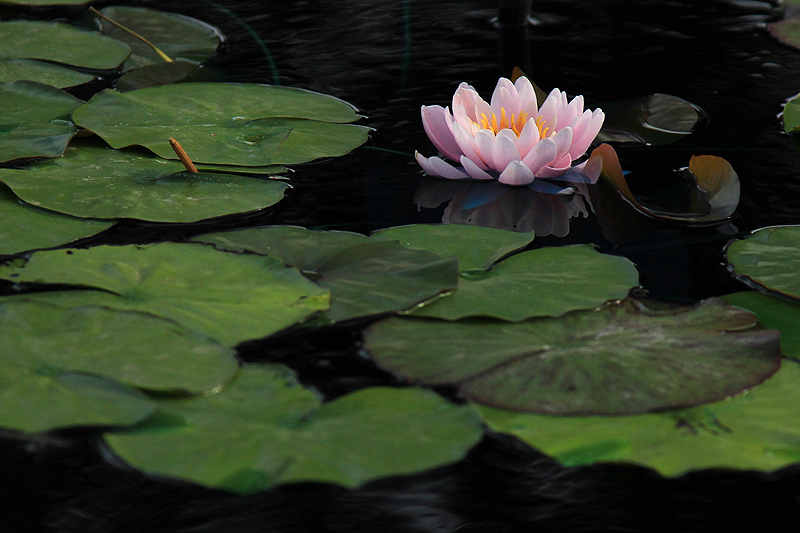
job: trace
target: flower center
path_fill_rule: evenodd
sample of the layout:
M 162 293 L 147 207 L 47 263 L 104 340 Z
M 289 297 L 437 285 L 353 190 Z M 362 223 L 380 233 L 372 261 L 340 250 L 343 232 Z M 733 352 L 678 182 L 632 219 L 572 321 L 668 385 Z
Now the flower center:
M 519 137 L 529 117 L 527 113 L 523 111 L 517 116 L 512 113 L 508 119 L 505 109 L 501 107 L 501 115 L 499 120 L 494 112 L 489 116 L 483 112 L 477 124 L 480 128 L 492 130 L 495 135 L 502 129 L 510 129 Z M 543 138 L 554 133 L 545 121 L 541 116 L 534 121 L 539 131 L 539 137 Z

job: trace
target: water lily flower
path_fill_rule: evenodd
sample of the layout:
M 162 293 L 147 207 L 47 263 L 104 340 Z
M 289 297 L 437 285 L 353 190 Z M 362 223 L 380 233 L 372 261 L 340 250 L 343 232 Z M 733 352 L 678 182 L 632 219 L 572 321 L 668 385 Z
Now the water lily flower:
M 506 185 L 528 185 L 547 192 L 558 192 L 564 190 L 558 187 L 548 190 L 547 184 L 540 181 L 553 179 L 593 183 L 597 181 L 602 169 L 602 158 L 592 158 L 573 166 L 573 162 L 584 155 L 601 128 L 605 116 L 601 109 L 584 110 L 584 98 L 578 95 L 569 102 L 565 93 L 555 88 L 539 107 L 532 83 L 523 75 L 514 82 L 500 77 L 489 104 L 471 86 L 463 81 L 453 95 L 452 110 L 436 105 L 422 107 L 421 112 L 424 129 L 436 148 L 447 158 L 461 164 L 457 167 L 437 156 L 426 158 L 417 152 L 414 156 L 428 175 L 454 179 L 496 180 Z

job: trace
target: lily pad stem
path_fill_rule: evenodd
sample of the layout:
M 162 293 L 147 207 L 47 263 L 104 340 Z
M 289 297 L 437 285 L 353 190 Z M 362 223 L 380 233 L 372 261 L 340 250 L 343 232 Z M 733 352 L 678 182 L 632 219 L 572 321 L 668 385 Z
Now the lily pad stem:
M 188 172 L 193 173 L 198 173 L 197 169 L 185 151 L 181 146 L 178 141 L 171 137 L 168 139 L 172 148 L 186 168 Z
M 105 20 L 115 26 L 130 34 L 140 40 L 153 49 L 153 50 L 164 62 L 173 62 L 173 60 L 153 44 L 145 38 L 127 27 L 111 19 L 100 12 L 93 7 L 89 7 L 89 11 Z

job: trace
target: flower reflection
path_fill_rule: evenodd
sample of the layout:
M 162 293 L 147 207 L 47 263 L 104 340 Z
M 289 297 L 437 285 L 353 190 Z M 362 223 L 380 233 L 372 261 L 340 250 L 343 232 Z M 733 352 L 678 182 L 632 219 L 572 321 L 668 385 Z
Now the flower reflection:
M 587 206 L 589 197 L 586 184 L 569 184 L 580 192 L 572 194 L 545 194 L 526 188 L 511 188 L 495 181 L 465 182 L 426 179 L 420 185 L 414 198 L 418 208 L 435 208 L 448 201 L 442 220 L 443 223 L 458 224 L 469 224 L 525 232 L 533 230 L 537 237 L 551 235 L 562 237 L 569 233 L 570 219 L 581 215 L 586 218 L 591 205 Z
M 583 156 L 603 125 L 604 115 L 600 108 L 593 111 L 584 110 L 583 96 L 577 96 L 568 102 L 566 94 L 554 88 L 539 108 L 532 83 L 522 75 L 513 83 L 507 78 L 500 77 L 489 104 L 469 85 L 462 82 L 452 99 L 452 110 L 437 105 L 423 106 L 421 110 L 423 125 L 428 136 L 439 151 L 448 159 L 460 162 L 461 166 L 454 166 L 437 156 L 427 158 L 416 152 L 416 159 L 428 175 L 454 179 L 496 180 L 503 184 L 537 186 L 542 179 L 595 183 L 601 171 L 601 161 L 592 158 L 573 167 L 573 162 Z

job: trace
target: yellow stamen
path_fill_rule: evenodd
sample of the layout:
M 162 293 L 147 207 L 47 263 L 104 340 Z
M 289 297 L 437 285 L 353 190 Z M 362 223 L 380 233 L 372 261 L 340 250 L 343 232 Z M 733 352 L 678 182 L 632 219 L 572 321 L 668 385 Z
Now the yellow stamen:
M 499 122 L 497 116 L 492 112 L 491 118 L 482 112 L 478 120 L 474 124 L 483 129 L 488 129 L 496 134 L 503 129 L 510 129 L 519 137 L 528 119 L 528 115 L 525 111 L 520 112 L 519 116 L 511 113 L 510 120 L 504 107 L 501 111 Z M 540 136 L 542 136 L 542 130 L 543 124 L 538 118 L 536 124 L 540 131 Z

